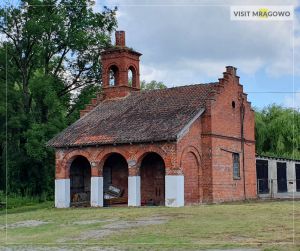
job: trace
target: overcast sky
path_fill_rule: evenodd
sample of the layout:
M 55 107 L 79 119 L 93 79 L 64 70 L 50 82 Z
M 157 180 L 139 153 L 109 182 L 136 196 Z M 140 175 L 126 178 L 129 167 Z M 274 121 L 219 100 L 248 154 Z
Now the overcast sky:
M 141 79 L 148 81 L 155 80 L 164 82 L 169 87 L 196 83 L 215 82 L 222 74 L 226 65 L 232 65 L 238 68 L 238 74 L 246 92 L 249 94 L 249 98 L 253 105 L 260 108 L 272 103 L 280 104 L 291 107 L 296 106 L 300 108 L 300 93 L 286 93 L 300 90 L 300 0 L 265 1 L 200 1 L 183 1 L 163 0 L 157 1 L 97 0 L 95 9 L 100 10 L 105 5 L 110 7 L 118 6 L 118 30 L 126 30 L 126 44 L 143 54 L 141 58 Z M 294 21 L 271 21 L 267 22 L 243 21 L 230 21 L 230 5 L 241 5 L 241 2 L 246 5 L 295 5 L 296 15 Z M 293 55 L 294 57 L 294 78 L 293 82 Z

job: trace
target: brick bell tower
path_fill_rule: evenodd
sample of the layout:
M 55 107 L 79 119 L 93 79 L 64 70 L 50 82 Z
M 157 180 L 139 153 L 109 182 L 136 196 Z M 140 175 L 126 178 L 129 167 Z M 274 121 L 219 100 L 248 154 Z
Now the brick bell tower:
M 132 91 L 136 91 L 140 90 L 139 67 L 139 58 L 142 54 L 133 50 L 133 49 L 126 47 L 125 38 L 125 31 L 115 31 L 115 41 L 116 39 L 115 47 L 106 50 L 101 53 L 101 57 L 103 73 L 102 72 L 103 89 L 103 93 L 104 99 L 111 98 L 120 98 L 128 95 Z

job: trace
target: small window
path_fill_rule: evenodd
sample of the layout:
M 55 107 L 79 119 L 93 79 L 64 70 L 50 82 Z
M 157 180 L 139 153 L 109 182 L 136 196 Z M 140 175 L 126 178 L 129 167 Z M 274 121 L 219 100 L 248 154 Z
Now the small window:
M 237 179 L 240 178 L 240 163 L 239 154 L 237 153 L 233 153 L 233 178 Z
M 232 108 L 235 108 L 235 101 L 232 101 Z

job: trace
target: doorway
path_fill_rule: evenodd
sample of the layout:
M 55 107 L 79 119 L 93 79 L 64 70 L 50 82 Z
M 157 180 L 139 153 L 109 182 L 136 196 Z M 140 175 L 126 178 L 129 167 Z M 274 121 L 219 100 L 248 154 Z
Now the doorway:
M 282 162 L 277 162 L 277 181 L 278 193 L 288 192 L 287 191 L 287 180 L 286 167 L 286 163 Z
M 300 192 L 300 164 L 295 164 L 296 172 L 296 191 L 299 192 Z
M 90 204 L 91 179 L 91 167 L 89 162 L 86 158 L 82 156 L 77 156 L 73 161 L 70 167 L 70 190 L 71 206 L 89 206 Z
M 140 173 L 141 179 L 141 199 L 142 205 L 155 206 L 161 206 L 165 205 L 165 164 L 161 156 L 155 153 L 148 153 L 143 159 L 141 163 Z
M 260 194 L 264 194 L 269 193 L 269 187 L 268 170 L 268 161 L 266 160 L 257 160 L 256 163 L 257 178 L 258 192 Z
M 128 202 L 128 167 L 126 159 L 120 154 L 116 153 L 112 153 L 106 160 L 103 167 L 103 180 L 104 202 L 104 206 L 109 206 L 126 205 Z

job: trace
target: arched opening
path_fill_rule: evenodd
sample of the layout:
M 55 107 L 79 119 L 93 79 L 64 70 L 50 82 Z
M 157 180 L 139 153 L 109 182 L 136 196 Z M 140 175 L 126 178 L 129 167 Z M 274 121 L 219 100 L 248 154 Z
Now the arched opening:
M 73 161 L 70 167 L 70 190 L 71 206 L 89 206 L 90 204 L 91 181 L 91 167 L 89 162 L 86 157 L 81 156 L 77 156 Z
M 143 159 L 141 163 L 140 171 L 141 181 L 141 201 L 142 205 L 165 205 L 165 165 L 164 161 L 161 156 L 155 153 L 148 153 Z
M 103 170 L 103 180 L 104 202 L 104 206 L 110 206 L 124 204 L 128 204 L 128 165 L 126 159 L 122 155 L 117 153 L 113 153 L 108 157 L 104 163 Z
M 134 67 L 132 66 L 131 65 L 128 69 L 128 86 L 132 87 L 136 87 L 136 72 Z
M 131 69 L 129 67 L 128 72 L 128 86 L 131 87 L 132 87 L 133 83 L 133 73 Z
M 194 153 L 192 152 L 186 152 L 182 157 L 182 164 L 184 172 L 184 196 L 185 204 L 198 204 L 199 202 L 200 197 L 199 190 L 199 170 L 198 161 Z
M 113 65 L 109 68 L 109 86 L 117 86 L 119 81 L 119 71 L 117 66 Z

